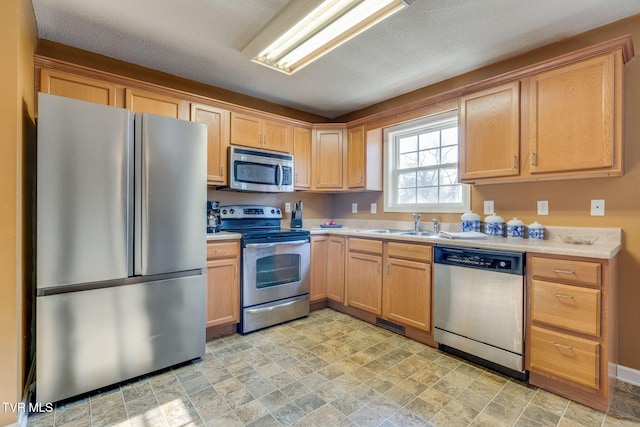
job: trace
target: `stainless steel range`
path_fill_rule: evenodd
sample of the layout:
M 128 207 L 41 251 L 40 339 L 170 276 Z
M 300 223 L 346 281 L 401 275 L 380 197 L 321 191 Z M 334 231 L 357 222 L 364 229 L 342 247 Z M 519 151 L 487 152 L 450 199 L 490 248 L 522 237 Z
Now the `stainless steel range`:
M 241 315 L 240 332 L 246 333 L 309 315 L 309 301 L 310 279 L 309 275 L 310 255 L 310 234 L 308 230 L 299 230 L 281 229 L 282 212 L 278 207 L 255 205 L 221 206 L 220 213 L 220 231 L 230 231 L 242 233 Z

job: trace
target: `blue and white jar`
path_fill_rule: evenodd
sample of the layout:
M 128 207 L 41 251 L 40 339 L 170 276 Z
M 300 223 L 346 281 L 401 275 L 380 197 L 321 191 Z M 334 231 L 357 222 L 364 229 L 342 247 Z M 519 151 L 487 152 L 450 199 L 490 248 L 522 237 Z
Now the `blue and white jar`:
M 461 217 L 462 232 L 472 232 L 470 231 L 480 232 L 481 220 L 480 215 L 470 211 L 471 212 L 464 213 Z
M 544 238 L 544 226 L 535 220 L 534 223 L 530 224 L 528 227 L 528 235 L 530 239 L 543 240 Z
M 504 237 L 504 219 L 494 213 L 493 214 L 485 218 L 485 233 L 490 236 Z
M 514 218 L 507 222 L 507 238 L 525 238 L 525 227 L 524 222 L 516 218 Z

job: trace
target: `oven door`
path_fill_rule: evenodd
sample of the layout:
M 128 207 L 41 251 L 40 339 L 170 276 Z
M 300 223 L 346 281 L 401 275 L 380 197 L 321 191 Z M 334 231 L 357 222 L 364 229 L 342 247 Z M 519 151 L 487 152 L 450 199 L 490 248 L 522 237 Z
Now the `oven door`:
M 309 267 L 310 263 L 310 244 L 308 239 L 280 242 L 256 243 L 249 241 L 244 244 L 243 255 L 242 296 L 242 304 L 243 308 L 296 296 L 308 294 L 310 289 Z

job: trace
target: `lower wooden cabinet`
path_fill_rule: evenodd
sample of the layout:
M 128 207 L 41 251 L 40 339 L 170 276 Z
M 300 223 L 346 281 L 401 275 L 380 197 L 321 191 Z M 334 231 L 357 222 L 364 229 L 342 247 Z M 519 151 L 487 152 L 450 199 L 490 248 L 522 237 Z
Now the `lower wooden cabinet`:
M 240 287 L 239 264 L 240 242 L 235 240 L 211 242 L 207 244 L 207 262 L 206 266 L 207 284 L 207 319 L 206 324 L 207 328 L 222 325 L 238 323 L 240 319 Z
M 530 383 L 597 409 L 606 411 L 610 404 L 615 386 L 617 359 L 617 333 L 616 328 L 617 306 L 615 272 L 616 258 L 609 260 L 564 257 L 533 253 L 527 253 L 527 308 L 525 364 L 530 373 Z
M 311 260 L 312 260 L 310 268 L 310 294 L 309 296 L 310 302 L 314 302 L 327 298 L 327 273 L 328 265 L 327 261 L 329 237 L 325 235 L 323 236 L 311 236 L 310 252 Z
M 346 305 L 353 307 L 378 315 L 382 315 L 382 241 L 356 238 L 349 238 L 348 242 L 346 292 Z
M 431 332 L 432 318 L 432 246 L 397 242 L 386 242 L 384 253 L 385 272 L 383 280 L 383 291 L 382 312 L 383 318 L 429 332 Z
M 345 274 L 346 252 L 346 238 L 339 236 L 329 236 L 328 243 L 327 266 L 327 295 L 328 299 L 344 304 L 345 300 Z

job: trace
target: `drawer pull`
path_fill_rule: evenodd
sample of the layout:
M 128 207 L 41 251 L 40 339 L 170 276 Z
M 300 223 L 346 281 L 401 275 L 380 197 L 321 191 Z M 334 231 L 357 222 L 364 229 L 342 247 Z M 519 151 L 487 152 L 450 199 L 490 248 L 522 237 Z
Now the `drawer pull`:
M 575 274 L 575 271 L 566 270 L 556 269 L 551 270 L 555 273 L 564 274 Z
M 571 350 L 573 349 L 573 346 L 568 346 L 559 344 L 555 342 L 553 342 L 553 345 L 556 347 L 564 349 Z
M 216 249 L 215 252 L 215 254 L 219 255 L 217 254 L 220 254 L 221 255 L 226 253 L 228 251 L 226 250 Z
M 575 298 L 571 295 L 565 295 L 556 293 L 553 295 L 557 298 L 569 299 L 573 299 Z

